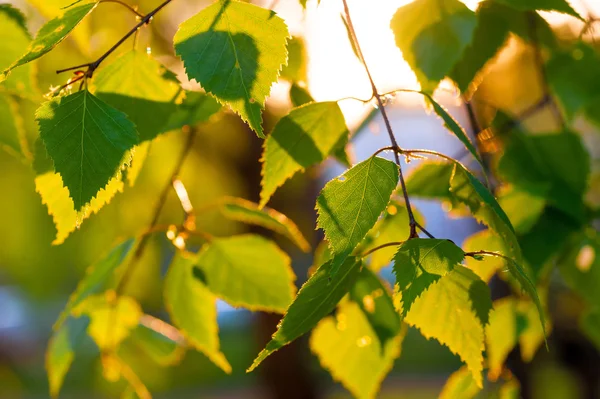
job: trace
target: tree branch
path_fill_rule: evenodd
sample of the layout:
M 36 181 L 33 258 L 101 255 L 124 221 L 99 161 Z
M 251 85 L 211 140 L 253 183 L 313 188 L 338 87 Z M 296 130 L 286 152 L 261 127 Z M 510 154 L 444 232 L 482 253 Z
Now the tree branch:
M 400 148 L 396 140 L 383 102 L 376 86 L 361 49 L 351 18 L 347 0 L 343 0 L 344 10 L 351 38 L 355 45 L 358 55 L 364 66 L 370 82 L 373 96 L 377 101 L 380 110 L 393 148 Z M 394 151 L 395 160 L 399 170 L 399 177 L 405 202 L 406 204 L 409 218 L 410 232 L 409 239 L 418 237 L 417 230 L 417 224 L 412 209 L 407 191 L 399 156 L 398 151 Z
M 99 3 L 114 3 L 119 4 L 127 9 L 141 19 L 143 19 L 144 15 L 140 13 L 135 9 L 126 3 L 123 2 L 119 0 L 100 0 Z

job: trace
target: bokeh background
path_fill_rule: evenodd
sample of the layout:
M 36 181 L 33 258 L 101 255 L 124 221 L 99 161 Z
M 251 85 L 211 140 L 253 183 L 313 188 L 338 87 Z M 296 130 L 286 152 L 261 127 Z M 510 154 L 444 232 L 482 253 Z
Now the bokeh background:
M 0 399 L 49 397 L 43 358 L 52 325 L 85 270 L 118 240 L 137 235 L 146 230 L 160 191 L 168 180 L 185 137 L 178 131 L 156 138 L 136 185 L 117 195 L 100 213 L 89 218 L 62 246 L 51 246 L 56 230 L 34 187 L 34 171 L 7 153 L 0 152 Z M 277 353 L 253 374 L 244 371 L 275 329 L 277 316 L 237 310 L 219 302 L 220 345 L 235 371 L 228 377 L 200 354 L 190 350 L 180 365 L 164 369 L 139 353 L 128 359 L 157 398 L 339 398 L 350 396 L 319 367 L 304 338 Z M 306 83 L 315 100 L 335 100 L 347 97 L 369 98 L 371 89 L 363 68 L 353 53 L 340 15 L 342 0 L 309 0 L 305 13 L 296 0 L 254 2 L 275 9 L 286 21 L 293 35 L 304 39 L 307 58 Z M 192 153 L 187 159 L 180 176 L 196 210 L 226 194 L 258 201 L 261 142 L 233 113 L 222 112 L 200 128 Z M 349 0 L 356 31 L 380 91 L 402 88 L 418 89 L 417 81 L 395 45 L 388 23 L 396 9 L 410 0 Z M 74 31 L 73 35 L 36 63 L 34 80 L 42 93 L 65 81 L 53 71 L 97 58 L 136 22 L 133 16 L 118 5 L 106 3 Z M 449 374 L 460 367 L 460 361 L 449 350 L 411 330 L 404 342 L 401 355 L 383 386 L 381 398 L 435 398 Z M 483 121 L 489 105 L 518 114 L 540 98 L 531 49 L 514 38 L 489 68 L 473 104 Z M 563 347 L 559 336 L 549 351 L 538 352 L 527 374 L 536 398 L 579 398 L 586 369 L 598 372 L 599 354 L 581 336 L 569 337 L 587 351 L 579 356 L 577 347 Z M 388 107 L 400 147 L 433 149 L 455 157 L 465 157 L 460 144 L 445 131 L 440 120 L 425 110 L 420 96 L 402 93 L 389 100 Z M 289 181 L 269 205 L 293 218 L 314 246 L 323 238 L 315 229 L 314 200 L 327 179 L 341 173 L 343 167 L 332 160 Z M 172 38 L 179 24 L 206 6 L 209 1 L 175 0 L 140 32 L 137 46 L 146 49 L 184 80 L 182 65 L 173 55 Z M 138 299 L 146 312 L 162 317 L 162 280 L 173 249 L 165 236 L 154 236 L 126 293 Z M 76 359 L 63 387 L 63 398 L 117 398 L 122 387 L 104 381 L 97 350 L 90 340 Z M 347 100 L 340 102 L 349 127 L 360 132 L 350 148 L 354 161 L 361 161 L 388 143 L 380 116 L 371 104 Z M 441 204 L 417 200 L 416 206 L 426 218 L 428 231 L 459 243 L 480 228 L 472 219 L 448 219 Z M 32 34 L 45 20 L 60 13 L 60 7 L 70 4 L 70 0 L 10 1 L 27 15 Z M 267 132 L 292 107 L 288 97 L 289 83 L 275 84 L 264 117 Z M 199 228 L 219 237 L 244 232 L 247 227 L 228 221 L 216 212 L 208 211 L 197 213 Z M 435 96 L 469 132 L 470 126 L 467 111 L 451 84 L 444 82 Z M 546 13 L 542 14 L 564 37 L 577 37 L 584 23 L 563 15 Z M 282 240 L 278 244 L 291 255 L 301 285 L 313 260 Z M 174 192 L 170 193 L 160 223 L 178 223 L 184 216 Z M 600 0 L 571 0 L 572 6 L 584 16 L 600 16 Z M 562 306 L 557 310 L 567 315 L 577 306 L 566 288 L 551 293 Z M 531 130 L 552 129 L 550 113 L 543 111 L 525 122 Z M 24 105 L 22 117 L 31 140 L 37 133 L 32 117 L 36 107 Z M 584 132 L 589 148 L 598 148 L 598 134 L 582 120 L 578 127 Z M 160 0 L 125 1 L 145 12 L 160 4 Z M 478 0 L 462 0 L 474 10 Z M 592 31 L 584 37 L 590 41 L 599 36 Z M 10 32 L 1 32 L 1 40 L 10 40 Z M 119 51 L 128 51 L 133 44 L 130 40 Z

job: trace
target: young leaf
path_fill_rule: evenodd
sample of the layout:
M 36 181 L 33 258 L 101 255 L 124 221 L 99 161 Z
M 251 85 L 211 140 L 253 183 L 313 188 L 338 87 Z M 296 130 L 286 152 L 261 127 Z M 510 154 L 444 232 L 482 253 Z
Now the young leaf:
M 450 73 L 464 51 L 471 42 L 477 23 L 477 19 L 474 13 L 458 0 L 417 0 L 398 9 L 391 21 L 391 28 L 394 33 L 397 45 L 402 52 L 404 58 L 415 73 L 423 91 L 430 93 L 434 91 L 440 81 Z
M 405 317 L 418 297 L 440 278 L 448 273 L 461 263 L 464 258 L 464 252 L 449 240 L 439 239 L 416 239 L 407 240 L 398 250 L 394 258 L 393 270 L 396 277 L 396 295 L 401 294 L 402 307 L 401 316 Z
M 113 299 L 109 299 L 106 293 L 87 297 L 76 306 L 72 312 L 75 317 L 88 316 L 90 321 L 87 331 L 88 335 L 92 338 L 101 351 L 114 351 L 124 339 L 128 337 L 131 332 L 137 326 L 142 314 L 141 306 L 133 299 L 129 297 L 121 296 Z
M 236 0 L 220 0 L 181 24 L 174 38 L 175 52 L 182 58 L 188 77 L 197 80 L 206 91 L 214 95 L 219 102 L 228 104 L 260 137 L 264 137 L 261 113 L 272 84 L 277 80 L 280 70 L 287 61 L 287 50 L 286 45 L 289 35 L 287 27 L 283 20 L 272 11 L 250 4 L 243 3 Z
M 590 156 L 579 135 L 567 131 L 557 134 L 533 135 L 525 135 L 518 132 L 512 132 L 510 140 L 498 165 L 498 172 L 506 179 L 517 187 L 530 193 L 544 198 L 551 204 L 579 221 L 584 219 L 584 205 L 582 201 L 582 197 L 586 190 L 590 172 Z M 564 159 L 572 160 L 565 164 Z
M 223 354 L 219 351 L 219 343 L 216 308 L 216 298 L 202 282 L 195 276 L 194 269 L 195 257 L 185 253 L 176 255 L 171 264 L 165 280 L 164 293 L 165 304 L 174 325 L 178 327 L 192 346 L 203 353 L 216 365 L 227 373 L 231 373 L 231 367 Z
M 339 274 L 334 280 L 330 278 L 333 261 L 329 261 L 321 266 L 300 289 L 296 297 L 286 312 L 271 340 L 259 354 L 247 371 L 250 372 L 272 353 L 303 335 L 315 326 L 321 319 L 329 314 L 354 284 L 362 265 L 360 259 L 353 257 L 346 257 Z
M 392 193 L 398 182 L 398 168 L 396 164 L 378 157 L 374 156 L 358 164 L 339 177 L 326 184 L 318 198 L 316 208 L 319 215 L 317 221 L 318 227 L 323 229 L 326 237 L 337 259 L 332 268 L 332 274 L 336 273 L 340 264 L 354 249 L 361 241 L 376 222 L 380 214 L 386 209 Z
M 379 219 L 375 225 L 369 232 L 363 241 L 360 245 L 360 252 L 364 253 L 385 244 L 392 242 L 402 242 L 408 239 L 410 232 L 408 213 L 405 205 L 393 200 L 388 206 L 383 217 Z M 379 249 L 372 253 L 369 264 L 370 269 L 376 271 L 388 265 L 391 261 L 398 248 L 395 246 L 388 247 Z M 422 224 L 423 218 L 415 208 L 413 212 L 416 219 Z
M 350 299 L 358 304 L 376 335 L 380 344 L 382 349 L 386 347 L 387 342 L 397 336 L 400 331 L 401 323 L 399 316 L 394 307 L 394 305 L 388 289 L 374 272 L 365 267 L 361 271 L 354 285 L 350 291 Z
M 452 176 L 454 167 L 451 163 L 430 161 L 423 162 L 410 173 L 407 178 L 406 183 L 407 192 L 412 196 L 428 199 L 447 200 L 451 200 L 450 185 L 450 180 Z
M 57 331 L 76 306 L 77 306 L 88 297 L 97 293 L 106 287 L 108 281 L 119 265 L 121 265 L 133 246 L 134 240 L 128 240 L 121 243 L 115 247 L 102 259 L 89 268 L 86 275 L 79 283 L 75 291 L 71 296 L 67 304 L 61 313 L 53 328 Z
M 242 235 L 225 238 L 214 239 L 199 253 L 196 265 L 195 275 L 216 295 L 234 306 L 239 306 L 254 310 L 284 313 L 292 301 L 296 290 L 294 284 L 295 276 L 292 270 L 289 257 L 271 241 L 257 235 Z
M 446 382 L 438 399 L 453 399 L 457 398 L 466 399 L 473 399 L 481 391 L 481 387 L 477 386 L 472 374 L 467 367 L 463 367 L 451 374 Z
M 265 141 L 262 159 L 262 167 L 261 196 L 260 207 L 264 206 L 279 187 L 296 173 L 325 160 L 337 147 L 339 141 L 348 136 L 348 130 L 342 113 L 337 102 L 324 102 L 320 103 L 311 103 L 295 109 L 277 123 L 272 132 Z
M 318 357 L 322 367 L 327 368 L 335 380 L 339 381 L 357 398 L 374 398 L 378 391 L 381 383 L 392 367 L 395 359 L 400 355 L 401 345 L 406 328 L 402 334 L 397 334 L 385 344 L 380 343 L 376 334 L 369 322 L 356 304 L 349 301 L 339 305 L 336 317 L 329 316 L 320 321 L 313 331 L 310 338 L 310 349 Z
M 51 398 L 57 398 L 63 385 L 64 379 L 71 366 L 75 356 L 75 352 L 81 341 L 85 336 L 85 332 L 89 323 L 88 319 L 84 317 L 78 318 L 69 317 L 53 334 L 48 344 L 45 357 L 45 365 L 48 377 Z
M 426 338 L 434 338 L 446 346 L 454 353 L 459 355 L 473 375 L 473 379 L 478 387 L 482 388 L 483 353 L 484 343 L 484 329 L 482 323 L 473 310 L 473 302 L 482 298 L 473 298 L 470 294 L 470 288 L 473 283 L 481 280 L 472 272 L 463 266 L 456 266 L 453 270 L 432 284 L 414 303 L 404 320 L 410 325 L 418 328 Z
M 141 141 L 153 139 L 159 134 L 165 131 L 165 126 L 171 115 L 176 111 L 177 105 L 175 101 L 181 90 L 179 84 L 164 77 L 165 68 L 147 54 L 139 51 L 131 51 L 121 56 L 100 70 L 94 78 L 95 93 L 98 98 L 125 113 L 132 122 L 136 125 Z
M 104 188 L 99 191 L 95 198 L 92 199 L 89 204 L 80 211 L 76 211 L 68 190 L 63 184 L 61 176 L 57 173 L 52 172 L 48 172 L 35 177 L 36 192 L 40 195 L 43 204 L 47 205 L 48 213 L 52 216 L 57 233 L 52 245 L 61 245 L 65 240 L 85 219 L 98 212 L 104 205 L 108 204 L 117 193 L 123 191 L 124 185 L 122 181 L 116 177 L 112 178 Z
M 494 0 L 502 3 L 521 11 L 533 11 L 537 10 L 542 11 L 554 11 L 567 14 L 575 17 L 583 21 L 583 19 L 569 4 L 566 0 Z
M 122 165 L 125 153 L 138 142 L 135 126 L 127 119 L 126 115 L 111 107 L 94 96 L 85 89 L 69 96 L 56 98 L 43 104 L 36 112 L 36 119 L 39 125 L 40 134 L 49 155 L 52 159 L 56 170 L 61 176 L 78 211 L 96 196 L 99 190 L 105 187 Z
M 230 219 L 242 222 L 261 226 L 285 236 L 300 248 L 303 252 L 309 252 L 311 247 L 294 222 L 283 214 L 275 210 L 268 208 L 260 209 L 258 205 L 254 203 L 241 198 L 229 197 L 225 197 L 220 204 L 220 209 L 224 216 Z
M 93 2 L 69 8 L 62 16 L 51 20 L 41 27 L 35 38 L 30 44 L 26 53 L 5 70 L 0 76 L 0 82 L 5 79 L 12 69 L 32 61 L 40 57 L 48 52 L 64 39 L 96 6 L 98 2 Z

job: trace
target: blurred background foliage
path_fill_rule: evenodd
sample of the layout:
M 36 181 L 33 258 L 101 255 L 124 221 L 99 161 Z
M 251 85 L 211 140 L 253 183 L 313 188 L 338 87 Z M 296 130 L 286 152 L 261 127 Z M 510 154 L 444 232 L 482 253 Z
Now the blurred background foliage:
M 57 230 L 35 190 L 33 169 L 9 154 L 0 150 L 0 372 L 0 399 L 47 397 L 48 388 L 44 366 L 44 354 L 51 327 L 86 268 L 120 240 L 145 232 L 160 192 L 168 181 L 186 137 L 177 131 L 162 135 L 153 142 L 135 187 L 127 187 L 96 215 L 92 216 L 60 246 L 51 245 Z M 281 385 L 294 387 L 294 378 L 306 385 L 303 392 L 317 397 L 348 397 L 347 393 L 334 383 L 308 352 L 306 338 L 273 356 L 294 365 L 291 370 L 278 370 L 267 363 L 256 373 L 246 375 L 245 370 L 271 333 L 278 318 L 232 309 L 221 302 L 219 317 L 221 345 L 234 370 L 231 376 L 225 375 L 201 354 L 190 350 L 180 364 L 166 369 L 139 351 L 124 356 L 158 398 L 224 398 L 281 396 Z M 180 174 L 196 210 L 227 194 L 258 201 L 261 141 L 234 115 L 224 110 L 198 127 L 198 136 Z M 256 2 L 265 7 L 274 6 L 290 26 L 293 35 L 304 38 L 308 52 L 307 76 L 308 87 L 317 100 L 333 100 L 350 95 L 368 98 L 368 84 L 348 44 L 336 1 L 324 1 L 319 9 L 310 1 L 305 15 L 296 1 Z M 578 295 L 572 293 L 559 276 L 553 275 L 549 305 L 556 327 L 551 343 L 561 339 L 568 344 L 539 351 L 528 371 L 535 398 L 579 398 L 586 372 L 597 378 L 600 365 L 596 349 L 575 329 L 584 306 Z M 64 83 L 54 70 L 96 59 L 135 23 L 135 17 L 117 4 L 104 4 L 54 50 L 31 65 L 34 101 L 21 100 L 17 109 L 30 145 L 38 134 L 33 117 L 37 102 L 51 87 Z M 490 65 L 472 102 L 483 125 L 490 124 L 497 108 L 516 116 L 542 96 L 533 50 L 520 39 L 512 38 L 508 47 Z M 403 344 L 402 352 L 383 388 L 380 398 L 435 398 L 449 374 L 460 367 L 459 359 L 434 341 L 428 341 L 411 328 Z M 353 1 L 360 38 L 365 37 L 366 56 L 382 63 L 373 68 L 382 89 L 415 88 L 416 81 L 401 59 L 386 60 L 387 44 L 393 40 L 388 28 L 391 13 L 406 1 L 376 1 L 366 2 Z M 293 219 L 314 247 L 322 237 L 315 230 L 314 200 L 326 177 L 341 167 L 331 161 L 320 169 L 314 168 L 288 182 L 269 205 Z M 136 46 L 145 49 L 184 80 L 183 69 L 173 53 L 172 38 L 179 23 L 208 5 L 208 1 L 175 1 L 140 32 Z M 160 315 L 162 307 L 162 283 L 167 264 L 173 251 L 165 236 L 155 235 L 125 293 L 139 300 L 146 312 Z M 89 340 L 67 377 L 62 398 L 115 397 L 124 387 L 105 382 L 96 346 Z M 44 21 L 61 13 L 61 9 L 73 0 L 29 0 L 11 2 L 27 15 L 29 31 L 34 33 Z M 576 123 L 594 159 L 589 201 L 599 207 L 598 175 L 600 150 L 598 128 L 583 119 Z M 220 237 L 242 232 L 248 227 L 229 221 L 214 210 L 196 212 L 199 229 Z M 289 83 L 276 84 L 265 114 L 266 132 L 292 107 L 287 94 Z M 419 103 L 400 96 L 390 107 L 398 125 L 403 117 L 417 130 L 428 116 Z M 552 14 L 546 15 L 561 40 L 576 40 L 584 23 Z M 360 143 L 372 142 L 375 148 L 382 146 L 381 121 L 376 118 L 362 127 L 364 133 L 351 150 L 356 159 L 361 157 Z M 277 243 L 292 256 L 300 285 L 305 279 L 312 259 L 281 239 Z M 545 108 L 523 122 L 532 133 L 552 130 L 555 126 L 551 108 Z M 158 223 L 179 223 L 184 215 L 174 191 L 170 193 Z M 357 128 L 372 109 L 369 104 L 344 104 L 343 109 L 350 128 Z M 468 127 L 467 115 L 454 97 L 440 89 L 439 96 L 458 120 Z M 450 238 L 458 237 L 458 242 L 478 229 L 471 221 L 456 226 Z M 430 127 L 419 143 L 433 143 L 444 134 L 442 127 Z M 573 4 L 583 15 L 600 10 L 595 0 Z M 439 212 L 430 211 L 431 231 L 443 231 L 446 219 L 435 219 Z M 159 4 L 160 0 L 126 1 L 147 11 Z M 596 29 L 591 29 L 583 38 L 595 47 Z M 112 59 L 132 48 L 130 41 L 112 55 Z M 493 397 L 496 388 L 490 387 L 481 397 Z M 191 239 L 187 246 L 197 248 L 199 243 Z M 326 55 L 328 45 L 337 47 Z M 475 7 L 478 1 L 469 1 L 468 6 Z M 3 40 L 11 40 L 5 31 Z

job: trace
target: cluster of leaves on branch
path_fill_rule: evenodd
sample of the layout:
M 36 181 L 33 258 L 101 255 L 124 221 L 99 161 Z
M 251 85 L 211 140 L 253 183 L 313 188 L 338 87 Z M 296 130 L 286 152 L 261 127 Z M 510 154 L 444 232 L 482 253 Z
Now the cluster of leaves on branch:
M 380 94 L 371 77 L 345 0 L 343 17 L 354 52 L 362 63 L 373 88 L 372 100 L 377 101 L 392 144 L 353 166 L 344 149 L 353 140 L 337 101 L 315 102 L 302 83 L 306 80 L 302 40 L 290 37 L 286 24 L 274 11 L 236 0 L 218 0 L 181 24 L 173 39 L 174 53 L 181 58 L 188 78 L 198 82 L 204 91 L 186 91 L 173 73 L 144 51 L 126 51 L 116 58 L 107 58 L 173 0 L 167 0 L 139 18 L 133 29 L 96 61 L 58 71 L 74 73 L 65 85 L 54 88 L 43 101 L 31 81 L 33 61 L 51 51 L 103 3 L 82 0 L 70 6 L 31 37 L 24 16 L 10 5 L 0 5 L 0 27 L 12 37 L 2 42 L 0 89 L 1 146 L 36 170 L 35 186 L 58 228 L 55 244 L 60 244 L 91 214 L 96 213 L 127 185 L 133 186 L 152 141 L 164 133 L 178 130 L 189 138 L 170 180 L 159 199 L 154 219 L 143 233 L 118 244 L 90 268 L 56 323 L 46 356 L 51 395 L 58 395 L 82 337 L 89 334 L 99 348 L 106 380 L 127 380 L 127 396 L 145 398 L 151 394 L 121 355 L 129 347 L 139 347 L 165 367 L 179 361 L 187 348 L 199 350 L 226 373 L 232 369 L 220 349 L 215 302 L 218 297 L 234 306 L 283 314 L 282 323 L 248 370 L 253 370 L 272 353 L 310 331 L 310 347 L 323 366 L 356 397 L 373 397 L 400 352 L 407 326 L 416 327 L 425 337 L 436 339 L 460 357 L 465 366 L 451 376 L 440 397 L 474 397 L 488 381 L 503 380 L 502 392 L 514 392 L 519 386 L 504 366 L 508 353 L 519 343 L 524 360 L 528 362 L 543 343 L 552 322 L 543 316 L 552 268 L 557 264 L 564 278 L 588 304 L 581 326 L 600 346 L 600 312 L 597 286 L 600 281 L 600 237 L 590 226 L 599 211 L 589 199 L 592 169 L 589 153 L 573 122 L 582 117 L 600 126 L 600 55 L 584 40 L 560 41 L 537 11 L 555 11 L 582 19 L 564 0 L 484 0 L 474 12 L 457 0 L 414 0 L 389 18 L 398 48 L 418 78 L 422 91 L 416 91 L 478 164 L 474 170 L 439 152 L 399 148 Z M 237 198 L 224 198 L 213 205 L 229 219 L 265 227 L 288 238 L 303 251 L 311 251 L 308 242 L 289 218 L 265 206 L 279 187 L 296 174 L 334 157 L 349 168 L 324 186 L 316 202 L 317 224 L 327 239 L 315 249 L 315 269 L 297 293 L 289 256 L 270 240 L 254 234 L 216 238 L 196 229 L 194 211 L 178 174 L 199 126 L 225 107 L 237 114 L 264 142 L 260 204 Z M 523 117 L 498 112 L 489 127 L 506 151 L 496 154 L 485 153 L 432 95 L 444 78 L 455 82 L 468 108 L 487 64 L 506 47 L 510 38 L 521 40 L 535 51 L 538 71 L 545 92 L 531 113 L 550 106 L 557 117 L 558 130 L 532 136 L 519 124 Z M 165 232 L 175 250 L 164 284 L 164 305 L 171 319 L 167 322 L 144 313 L 138 302 L 122 293 L 152 233 Z M 452 214 L 472 216 L 488 228 L 468 238 L 462 248 L 425 230 L 426 222 L 410 202 L 411 197 L 451 203 Z M 265 135 L 261 115 L 273 84 L 281 78 L 291 82 L 290 97 L 295 107 Z M 187 217 L 165 228 L 156 223 L 172 182 Z M 24 102 L 34 102 L 39 136 L 34 142 L 24 135 L 19 110 Z M 512 287 L 513 295 L 493 302 L 487 284 L 495 273 Z M 400 157 L 420 160 L 421 164 L 408 178 L 402 174 Z M 397 280 L 391 289 L 377 274 L 390 262 Z M 193 234 L 206 241 L 196 254 L 186 249 L 186 239 Z M 380 157 L 383 150 L 392 150 L 396 163 Z

